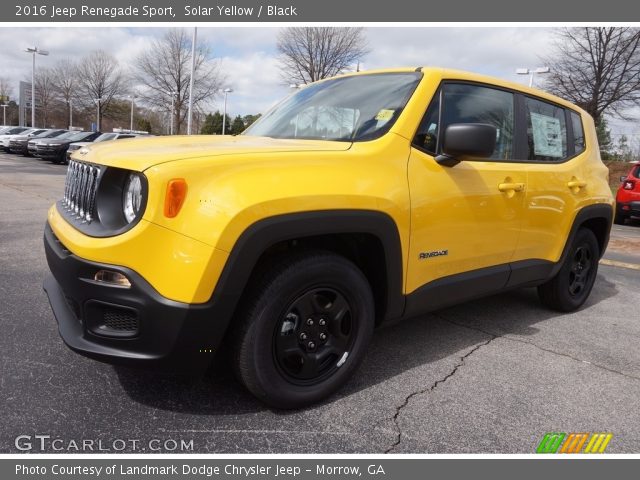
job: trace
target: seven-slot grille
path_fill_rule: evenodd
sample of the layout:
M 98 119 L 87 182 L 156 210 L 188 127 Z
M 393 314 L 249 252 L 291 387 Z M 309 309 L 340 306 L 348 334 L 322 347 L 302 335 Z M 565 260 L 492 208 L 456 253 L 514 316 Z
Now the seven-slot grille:
M 70 161 L 67 172 L 63 204 L 67 210 L 78 219 L 90 224 L 93 219 L 95 204 L 95 199 L 99 176 L 101 171 L 99 167 L 76 161 Z

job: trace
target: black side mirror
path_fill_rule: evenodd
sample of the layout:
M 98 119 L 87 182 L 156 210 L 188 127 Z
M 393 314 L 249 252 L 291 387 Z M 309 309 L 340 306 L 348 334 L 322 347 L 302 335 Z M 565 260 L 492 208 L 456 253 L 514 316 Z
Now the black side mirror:
M 472 123 L 450 124 L 445 130 L 443 137 L 443 141 L 442 154 L 436 157 L 436 161 L 440 164 L 447 166 L 453 166 L 457 164 L 461 161 L 461 157 L 467 157 L 486 158 L 491 157 L 495 149 L 497 132 L 496 127 L 488 124 Z

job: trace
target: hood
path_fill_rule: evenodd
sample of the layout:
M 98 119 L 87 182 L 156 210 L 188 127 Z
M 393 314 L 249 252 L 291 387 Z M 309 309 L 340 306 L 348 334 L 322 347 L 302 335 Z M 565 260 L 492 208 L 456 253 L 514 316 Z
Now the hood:
M 217 157 L 238 154 L 321 151 L 347 151 L 351 146 L 351 142 L 326 141 L 320 140 L 281 139 L 240 135 L 236 136 L 211 136 L 197 135 L 195 136 L 178 136 L 143 138 L 137 138 L 92 144 L 74 153 L 73 158 L 105 165 L 143 171 L 155 165 L 182 159 L 191 159 L 201 157 Z
M 33 137 L 26 135 L 12 135 L 11 137 L 10 135 L 10 140 L 14 141 L 25 142 L 26 142 L 33 138 Z

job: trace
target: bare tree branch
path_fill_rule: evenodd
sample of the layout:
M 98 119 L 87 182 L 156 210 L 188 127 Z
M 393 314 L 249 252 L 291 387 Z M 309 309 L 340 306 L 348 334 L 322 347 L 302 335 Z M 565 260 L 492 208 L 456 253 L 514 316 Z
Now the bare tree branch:
M 591 114 L 598 123 L 606 112 L 627 119 L 626 111 L 632 107 L 640 105 L 640 29 L 628 27 L 584 27 L 580 28 L 566 28 L 559 33 L 555 45 L 555 54 L 545 60 L 552 68 L 548 81 L 548 87 L 550 91 L 579 105 Z
M 36 71 L 35 80 L 35 89 L 39 105 L 37 105 L 40 114 L 43 128 L 46 127 L 48 123 L 48 117 L 51 106 L 55 103 L 56 97 L 56 91 L 54 83 L 54 75 L 51 69 L 47 68 L 41 68 Z
M 78 98 L 80 102 L 85 108 L 90 109 L 97 108 L 98 102 L 100 107 L 100 123 L 102 123 L 102 117 L 108 114 L 109 106 L 117 96 L 127 89 L 126 79 L 115 58 L 103 51 L 94 51 L 80 61 L 77 70 Z
M 78 75 L 77 66 L 73 60 L 69 59 L 62 59 L 56 63 L 52 69 L 53 81 L 55 89 L 58 99 L 62 101 L 67 107 L 67 118 L 69 118 L 73 100 L 76 93 Z
M 358 61 L 368 52 L 363 28 L 347 27 L 290 27 L 282 30 L 278 35 L 277 48 L 281 56 L 282 78 L 288 83 L 308 83 L 337 75 Z
M 137 58 L 133 75 L 135 82 L 145 87 L 136 94 L 148 105 L 165 111 L 171 103 L 171 91 L 176 95 L 175 101 L 174 122 L 177 132 L 180 132 L 188 113 L 190 73 L 191 63 L 191 38 L 184 29 L 172 29 L 161 38 L 153 41 L 151 47 Z M 213 98 L 217 91 L 221 87 L 224 80 L 218 64 L 210 59 L 211 51 L 209 46 L 203 42 L 199 42 L 196 49 L 196 56 L 193 93 L 193 100 L 194 112 Z

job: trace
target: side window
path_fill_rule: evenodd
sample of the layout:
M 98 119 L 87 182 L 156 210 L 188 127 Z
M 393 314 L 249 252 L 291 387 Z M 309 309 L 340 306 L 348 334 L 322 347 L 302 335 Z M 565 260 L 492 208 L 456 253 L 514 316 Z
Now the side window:
M 443 86 L 442 95 L 436 94 L 423 119 L 414 140 L 415 145 L 431 153 L 438 154 L 441 147 L 437 141 L 439 136 L 449 125 L 459 123 L 480 123 L 489 124 L 496 127 L 496 146 L 491 159 L 504 160 L 513 158 L 514 98 L 512 93 L 497 89 L 473 84 L 462 84 L 448 83 Z M 442 98 L 442 112 L 439 114 L 440 104 Z
M 574 150 L 575 154 L 582 152 L 585 148 L 585 140 L 584 131 L 580 115 L 574 112 L 570 112 L 570 115 L 573 132 L 574 142 Z
M 443 98 L 442 131 L 449 125 L 459 123 L 484 123 L 496 127 L 496 146 L 491 158 L 505 160 L 513 157 L 514 95 L 505 91 L 487 87 L 467 84 L 451 84 L 445 86 Z
M 565 114 L 565 109 L 536 99 L 525 97 L 525 105 L 527 124 L 528 160 L 549 161 L 560 161 L 568 157 L 567 132 Z

